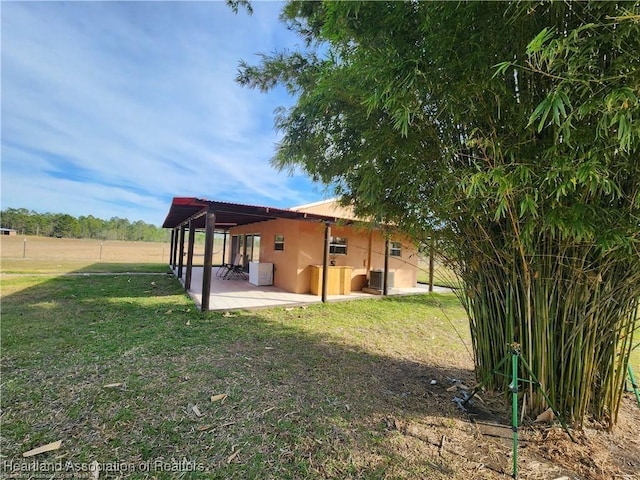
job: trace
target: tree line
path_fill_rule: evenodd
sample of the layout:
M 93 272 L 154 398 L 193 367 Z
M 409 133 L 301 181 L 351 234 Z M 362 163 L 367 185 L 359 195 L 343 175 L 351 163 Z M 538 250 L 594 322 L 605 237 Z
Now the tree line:
M 1 227 L 15 229 L 19 234 L 55 237 L 60 238 L 84 238 L 106 240 L 137 241 L 163 242 L 168 241 L 169 232 L 164 229 L 140 220 L 132 222 L 125 218 L 113 217 L 108 220 L 97 218 L 92 215 L 75 217 L 68 214 L 56 213 L 40 213 L 23 208 L 8 208 L 0 212 Z

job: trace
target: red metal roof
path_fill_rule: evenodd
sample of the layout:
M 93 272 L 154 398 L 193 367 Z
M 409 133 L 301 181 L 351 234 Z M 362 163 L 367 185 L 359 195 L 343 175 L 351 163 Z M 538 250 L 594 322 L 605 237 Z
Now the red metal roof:
M 216 215 L 216 229 L 227 229 L 233 226 L 249 224 L 279 218 L 313 221 L 326 221 L 335 222 L 339 218 L 278 208 L 206 200 L 193 197 L 174 197 L 169 211 L 163 224 L 163 228 L 174 228 L 179 226 L 190 218 L 208 208 Z M 201 216 L 194 220 L 196 228 L 205 228 L 205 217 Z M 353 223 L 348 219 L 341 219 L 348 223 Z

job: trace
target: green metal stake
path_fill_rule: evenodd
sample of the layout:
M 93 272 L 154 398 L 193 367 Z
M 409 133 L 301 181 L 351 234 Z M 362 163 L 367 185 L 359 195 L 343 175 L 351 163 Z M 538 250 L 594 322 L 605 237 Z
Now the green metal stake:
M 638 385 L 637 385 L 634 377 L 633 370 L 630 364 L 628 364 L 628 373 L 634 393 L 639 407 L 640 407 L 640 393 Z
M 507 362 L 510 355 L 512 361 L 510 390 L 512 394 L 512 420 L 513 442 L 513 465 L 512 478 L 517 479 L 518 471 L 517 461 L 518 439 L 518 404 L 519 382 L 522 381 L 534 384 L 539 388 L 545 399 L 571 440 L 575 443 L 575 440 L 571 434 L 563 418 L 556 409 L 539 381 L 524 358 L 520 356 L 520 347 L 518 343 L 514 343 L 509 346 L 509 356 L 505 356 L 498 364 L 494 370 L 478 385 L 473 390 L 471 394 L 460 404 L 464 406 L 487 384 L 490 379 L 492 374 L 508 376 L 498 370 Z M 526 369 L 532 379 L 518 378 L 518 372 L 519 368 L 518 359 L 522 362 L 522 366 Z
M 518 362 L 519 352 L 516 350 L 512 350 L 511 354 L 512 360 L 512 382 L 510 386 L 512 394 L 512 419 L 513 441 L 513 469 L 512 478 L 517 480 L 518 472 L 517 454 L 518 448 L 518 380 Z

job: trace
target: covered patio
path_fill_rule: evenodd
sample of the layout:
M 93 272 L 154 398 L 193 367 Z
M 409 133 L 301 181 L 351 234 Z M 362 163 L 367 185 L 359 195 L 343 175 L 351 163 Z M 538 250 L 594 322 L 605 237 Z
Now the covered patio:
M 206 200 L 190 197 L 175 197 L 162 227 L 171 229 L 170 267 L 187 292 L 196 302 L 202 311 L 259 308 L 280 305 L 303 305 L 313 303 L 363 298 L 374 298 L 379 295 L 352 290 L 349 295 L 336 295 L 328 288 L 329 252 L 332 226 L 338 224 L 352 224 L 358 221 L 313 213 L 293 210 Z M 222 260 L 228 261 L 228 251 L 227 232 L 236 227 L 275 221 L 297 221 L 305 224 L 314 223 L 319 227 L 318 234 L 323 238 L 323 255 L 318 282 L 317 295 L 306 293 L 294 293 L 275 286 L 256 285 L 243 279 L 225 279 L 216 277 L 217 265 L 213 265 L 214 235 L 223 233 Z M 388 236 L 384 248 L 384 274 L 379 293 L 383 295 L 396 294 L 427 293 L 427 288 L 416 287 L 392 289 L 388 284 L 389 242 Z M 194 265 L 195 231 L 204 231 L 204 258 L 199 266 Z
M 302 306 L 322 302 L 321 296 L 309 294 L 299 294 L 287 292 L 277 287 L 271 286 L 256 286 L 251 284 L 246 280 L 238 278 L 226 279 L 216 276 L 215 273 L 218 267 L 214 266 L 211 279 L 209 311 L 219 311 L 246 310 L 279 306 L 288 307 Z M 202 304 L 202 289 L 197 287 L 202 285 L 203 267 L 193 267 L 192 274 L 192 287 L 187 292 L 200 308 Z M 351 292 L 351 295 L 328 295 L 326 301 L 332 302 L 379 298 L 381 296 L 362 292 Z M 411 288 L 390 289 L 389 295 L 400 295 L 423 294 L 429 293 L 427 284 Z M 434 292 L 447 292 L 451 290 L 435 286 Z M 177 275 L 177 268 L 173 271 Z M 184 280 L 184 271 L 182 277 Z

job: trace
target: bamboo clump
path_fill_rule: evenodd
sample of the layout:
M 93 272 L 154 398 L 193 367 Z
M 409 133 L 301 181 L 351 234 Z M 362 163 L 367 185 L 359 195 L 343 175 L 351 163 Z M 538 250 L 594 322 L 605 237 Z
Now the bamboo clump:
M 517 239 L 526 248 L 518 248 L 517 242 L 513 242 L 514 248 L 487 248 L 506 238 L 503 230 L 489 237 L 485 230 L 474 228 L 465 232 L 469 240 L 458 252 L 460 275 L 466 287 L 459 293 L 469 315 L 477 377 L 481 379 L 491 375 L 495 366 L 508 354 L 509 345 L 514 342 L 520 343 L 522 355 L 561 414 L 580 428 L 587 418 L 596 418 L 611 427 L 616 423 L 628 360 L 633 343 L 633 335 L 638 326 L 640 290 L 640 261 L 630 266 L 628 256 L 618 256 L 615 251 L 605 254 L 595 245 L 562 242 L 548 234 L 538 236 L 527 245 L 523 238 Z M 548 408 L 541 392 L 529 385 L 528 399 L 535 415 Z M 491 384 L 495 389 L 506 389 L 510 376 L 494 375 Z

